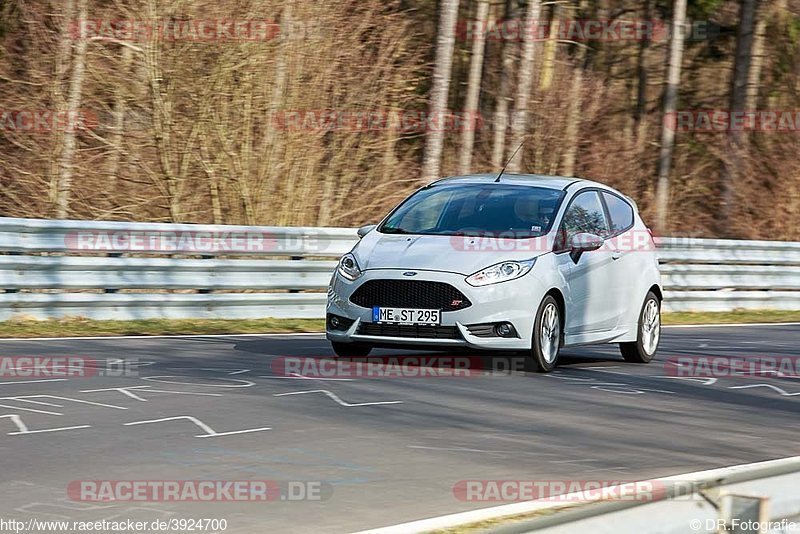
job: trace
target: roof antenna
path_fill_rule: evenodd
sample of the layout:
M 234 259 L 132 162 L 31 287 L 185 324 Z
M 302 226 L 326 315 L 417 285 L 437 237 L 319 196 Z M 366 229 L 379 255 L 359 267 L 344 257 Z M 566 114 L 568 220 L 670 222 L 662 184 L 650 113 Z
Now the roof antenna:
M 513 160 L 514 158 L 521 149 L 527 140 L 526 137 L 520 144 L 511 156 L 499 174 L 494 182 L 498 184 L 501 180 L 501 178 L 506 171 L 507 168 Z

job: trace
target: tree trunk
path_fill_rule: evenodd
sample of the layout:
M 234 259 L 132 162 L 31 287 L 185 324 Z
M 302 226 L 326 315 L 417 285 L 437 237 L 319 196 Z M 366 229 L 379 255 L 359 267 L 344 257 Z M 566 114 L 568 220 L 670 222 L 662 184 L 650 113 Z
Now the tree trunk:
M 512 41 L 504 41 L 502 55 L 502 67 L 499 91 L 496 100 L 493 122 L 493 143 L 492 164 L 493 170 L 499 171 L 504 166 L 505 145 L 506 135 L 508 128 L 510 103 L 511 73 L 515 62 L 517 51 L 517 44 Z M 509 1 L 507 1 L 504 20 L 507 21 L 511 19 L 513 12 Z
M 77 42 L 73 61 L 67 107 L 68 119 L 68 126 L 62 140 L 61 158 L 59 164 L 59 173 L 56 202 L 56 218 L 63 219 L 68 218 L 72 183 L 72 179 L 74 172 L 74 159 L 77 143 L 77 129 L 81 126 L 78 118 L 82 97 L 82 91 L 85 69 L 86 53 L 88 41 L 85 35 L 85 28 L 82 28 L 80 37 Z M 79 0 L 78 7 L 78 20 L 83 21 L 87 20 L 88 16 L 87 0 Z
M 576 54 L 575 66 L 570 88 L 567 122 L 564 141 L 565 145 L 565 151 L 562 158 L 562 169 L 561 173 L 565 176 L 574 176 L 578 145 L 578 136 L 580 125 L 582 102 L 583 76 L 583 71 L 585 67 L 586 47 L 582 44 L 578 46 Z
M 769 3 L 765 3 L 761 5 L 756 14 L 757 21 L 755 27 L 752 48 L 752 59 L 751 67 L 748 74 L 748 80 L 745 107 L 746 111 L 752 111 L 757 109 L 761 72 L 764 61 L 764 47 L 766 35 L 766 28 L 769 11 Z
M 675 135 L 675 127 L 669 123 L 670 119 L 674 118 L 677 104 L 677 93 L 680 82 L 682 60 L 684 41 L 684 28 L 687 0 L 675 0 L 672 27 L 672 36 L 670 45 L 667 81 L 664 97 L 664 118 L 662 126 L 661 146 L 658 164 L 658 178 L 656 196 L 657 222 L 657 234 L 665 235 L 668 228 L 669 190 L 669 182 Z
M 647 87 L 648 81 L 647 60 L 650 43 L 649 33 L 645 33 L 640 42 L 637 57 L 637 95 L 636 106 L 634 112 L 634 122 L 636 129 L 636 144 L 638 153 L 644 150 L 646 134 L 647 98 Z M 643 13 L 644 21 L 649 21 L 653 20 L 652 13 L 652 0 L 644 0 Z
M 436 57 L 433 75 L 433 82 L 430 95 L 429 115 L 434 118 L 434 122 L 439 122 L 447 110 L 450 83 L 452 72 L 452 64 L 455 41 L 455 34 L 459 5 L 459 0 L 442 0 L 437 43 Z M 439 126 L 426 133 L 426 143 L 422 176 L 423 181 L 429 182 L 439 177 L 441 173 L 441 160 L 444 142 L 444 130 Z
M 553 80 L 555 64 L 555 60 L 558 42 L 558 35 L 561 13 L 561 4 L 555 3 L 552 8 L 552 16 L 550 26 L 550 32 L 545 46 L 541 77 L 539 87 L 544 91 L 549 89 Z
M 126 89 L 122 87 L 117 87 L 114 97 L 115 98 L 112 112 L 113 128 L 110 141 L 111 151 L 109 155 L 108 172 L 108 182 L 106 185 L 108 193 L 108 199 L 112 202 L 117 200 L 117 183 L 119 171 L 119 165 L 123 151 L 122 146 L 124 136 L 126 107 Z M 127 46 L 122 46 L 122 68 L 125 75 L 128 75 L 133 61 L 133 49 Z
M 486 25 L 488 18 L 490 4 L 488 0 L 478 0 L 478 7 L 475 21 L 478 27 L 478 32 L 474 35 L 474 39 L 468 83 L 466 103 L 464 112 L 467 116 L 467 125 L 462 133 L 462 143 L 460 156 L 459 169 L 459 174 L 468 174 L 471 170 L 472 155 L 474 144 L 479 104 L 486 38 Z
M 731 84 L 729 109 L 730 113 L 744 111 L 746 106 L 755 28 L 755 18 L 758 0 L 742 0 L 737 35 L 737 40 Z M 720 216 L 718 220 L 718 233 L 722 236 L 733 236 L 735 231 L 731 226 L 733 212 L 736 186 L 744 156 L 746 140 L 744 133 L 741 129 L 730 129 L 728 136 L 728 159 L 722 163 L 722 187 Z
M 541 9 L 540 0 L 529 0 L 528 8 L 524 25 L 526 29 L 522 55 L 517 83 L 517 88 L 513 118 L 511 122 L 511 135 L 508 153 L 510 157 L 525 138 L 528 118 L 528 109 L 533 77 L 533 71 L 536 42 L 536 36 L 532 29 L 538 24 Z M 523 158 L 521 153 L 511 161 L 508 167 L 509 172 L 519 172 Z

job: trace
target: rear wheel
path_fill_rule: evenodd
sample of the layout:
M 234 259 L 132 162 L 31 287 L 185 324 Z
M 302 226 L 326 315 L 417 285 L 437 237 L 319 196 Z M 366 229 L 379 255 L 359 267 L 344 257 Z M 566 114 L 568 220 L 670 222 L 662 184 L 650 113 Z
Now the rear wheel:
M 660 302 L 657 296 L 652 292 L 648 292 L 639 317 L 637 337 L 637 341 L 633 342 L 620 343 L 620 350 L 623 357 L 626 361 L 634 363 L 650 363 L 654 357 L 659 345 L 661 328 L 660 311 Z
M 536 315 L 531 352 L 532 362 L 535 366 L 537 372 L 547 373 L 553 370 L 557 365 L 561 343 L 561 314 L 559 306 L 554 297 L 548 295 L 543 300 Z
M 371 345 L 360 343 L 349 343 L 331 342 L 334 353 L 340 357 L 364 357 L 368 356 L 372 349 Z

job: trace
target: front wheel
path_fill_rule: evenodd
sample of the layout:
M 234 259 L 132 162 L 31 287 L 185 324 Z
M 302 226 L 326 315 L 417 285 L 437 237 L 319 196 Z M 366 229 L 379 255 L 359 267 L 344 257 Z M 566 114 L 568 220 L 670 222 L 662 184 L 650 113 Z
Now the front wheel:
M 536 315 L 531 352 L 531 356 L 537 372 L 547 373 L 553 370 L 557 365 L 561 343 L 561 326 L 560 309 L 556 300 L 548 294 L 543 300 Z
M 660 302 L 657 296 L 652 292 L 648 292 L 639 317 L 637 337 L 637 341 L 631 342 L 620 343 L 620 350 L 623 357 L 626 361 L 634 363 L 647 363 L 651 362 L 655 355 L 660 341 L 661 323 L 660 314 Z
M 334 353 L 338 356 L 344 358 L 351 357 L 355 358 L 368 356 L 372 349 L 370 345 L 359 343 L 349 343 L 331 342 Z

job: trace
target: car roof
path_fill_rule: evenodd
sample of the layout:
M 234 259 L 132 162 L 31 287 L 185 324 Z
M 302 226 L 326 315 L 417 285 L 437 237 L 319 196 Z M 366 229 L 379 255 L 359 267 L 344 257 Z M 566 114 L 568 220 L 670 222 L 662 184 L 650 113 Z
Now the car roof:
M 529 174 L 503 173 L 500 183 L 541 187 L 560 190 L 564 190 L 574 184 L 579 184 L 582 186 L 596 186 L 608 189 L 612 189 L 603 184 L 579 178 Z M 459 184 L 469 184 L 492 183 L 497 180 L 497 174 L 474 174 L 476 175 L 456 176 L 441 179 L 430 185 Z

